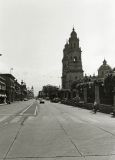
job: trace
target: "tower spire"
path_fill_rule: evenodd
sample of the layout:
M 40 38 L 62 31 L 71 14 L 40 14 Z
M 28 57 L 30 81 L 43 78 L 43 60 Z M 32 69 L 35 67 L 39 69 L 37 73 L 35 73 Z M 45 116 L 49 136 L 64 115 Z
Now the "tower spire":
M 77 34 L 74 29 L 74 25 L 72 31 L 70 35 L 69 41 L 68 44 L 66 40 L 66 44 L 63 51 L 62 68 L 63 66 L 62 71 L 62 88 L 65 89 L 71 89 L 71 85 L 72 85 L 74 81 L 79 80 L 83 77 L 82 61 L 81 58 L 81 50 L 79 46 L 79 39 L 77 38 Z

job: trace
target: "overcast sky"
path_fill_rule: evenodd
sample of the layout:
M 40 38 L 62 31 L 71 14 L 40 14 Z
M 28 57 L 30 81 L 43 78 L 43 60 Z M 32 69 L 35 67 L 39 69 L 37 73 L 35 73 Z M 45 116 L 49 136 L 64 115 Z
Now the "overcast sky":
M 4 54 L 0 58 L 0 73 L 9 73 L 11 68 L 13 68 L 12 74 L 17 78 L 19 82 L 23 79 L 27 84 L 30 88 L 33 85 L 36 93 L 41 89 L 43 85 L 49 84 L 58 85 L 58 87 L 61 83 L 62 63 L 63 49 L 67 38 L 68 40 L 74 24 L 75 30 L 80 40 L 80 46 L 82 50 L 82 60 L 84 73 L 88 75 L 97 74 L 97 71 L 103 60 L 106 59 L 108 63 L 112 68 L 115 67 L 115 12 L 115 0 L 0 0 L 0 53 Z

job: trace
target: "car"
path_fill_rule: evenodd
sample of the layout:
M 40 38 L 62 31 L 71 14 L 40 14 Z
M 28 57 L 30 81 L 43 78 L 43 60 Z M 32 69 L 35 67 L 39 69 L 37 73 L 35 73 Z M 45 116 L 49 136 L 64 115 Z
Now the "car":
M 60 100 L 59 98 L 54 98 L 50 100 L 52 101 L 51 102 L 57 103 L 61 101 Z
M 49 100 L 49 97 L 46 97 L 46 100 Z
M 28 99 L 26 98 L 24 98 L 24 101 L 28 101 Z
M 40 99 L 40 104 L 43 103 L 41 104 L 45 103 L 43 99 Z

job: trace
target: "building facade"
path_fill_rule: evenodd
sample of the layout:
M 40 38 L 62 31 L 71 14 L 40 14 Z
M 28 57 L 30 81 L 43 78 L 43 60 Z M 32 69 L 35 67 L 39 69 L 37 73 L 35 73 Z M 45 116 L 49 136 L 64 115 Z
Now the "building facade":
M 4 78 L 6 83 L 6 97 L 7 95 L 6 99 L 7 103 L 10 103 L 14 101 L 15 99 L 15 77 L 11 74 L 0 74 L 0 76 Z
M 21 100 L 21 85 L 17 82 L 19 81 L 15 80 L 15 101 L 17 101 Z
M 23 100 L 27 98 L 27 90 L 26 83 L 22 81 L 21 84 L 21 100 Z
M 33 99 L 34 97 L 34 89 L 32 85 L 31 89 L 27 89 L 27 99 Z
M 78 38 L 76 33 L 74 29 L 73 27 L 73 29 L 70 36 L 69 41 L 66 43 L 64 48 L 63 51 L 62 68 L 62 89 L 71 89 L 71 86 L 73 82 L 83 78 L 83 72 L 82 65 L 81 52 L 82 52 L 80 47 L 79 46 L 79 38 Z
M 6 82 L 4 78 L 0 76 L 0 105 L 2 103 L 6 103 Z

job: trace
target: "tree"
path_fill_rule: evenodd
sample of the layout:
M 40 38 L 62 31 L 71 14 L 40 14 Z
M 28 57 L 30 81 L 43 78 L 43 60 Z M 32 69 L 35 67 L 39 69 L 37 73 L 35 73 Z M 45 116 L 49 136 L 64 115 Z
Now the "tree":
M 51 85 L 47 85 L 42 87 L 44 88 L 42 90 L 45 96 L 46 97 L 50 97 L 48 98 L 52 99 L 58 96 L 58 94 L 59 88 L 56 86 Z

